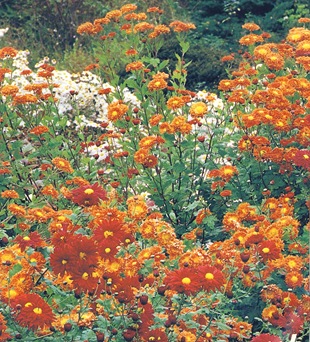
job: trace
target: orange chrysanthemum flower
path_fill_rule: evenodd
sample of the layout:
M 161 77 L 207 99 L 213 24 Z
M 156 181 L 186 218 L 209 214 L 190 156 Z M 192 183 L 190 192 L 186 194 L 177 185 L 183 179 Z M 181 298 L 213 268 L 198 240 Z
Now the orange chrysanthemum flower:
M 137 50 L 132 48 L 133 49 L 130 49 L 126 50 L 125 55 L 129 56 L 133 56 L 138 54 L 138 51 Z
M 235 80 L 231 80 L 225 79 L 219 82 L 218 89 L 224 91 L 232 90 L 232 89 L 236 87 L 236 84 Z
M 196 26 L 192 23 L 186 23 L 179 21 L 172 21 L 169 26 L 173 29 L 174 32 L 186 32 L 193 29 L 196 29 Z
M 26 209 L 23 207 L 13 203 L 14 204 L 9 204 L 7 208 L 8 208 L 8 209 L 13 215 L 23 217 L 26 215 Z
M 52 159 L 52 164 L 59 170 L 68 173 L 73 173 L 74 171 L 69 162 L 65 159 L 59 157 L 55 157 L 57 158 Z
M 11 58 L 17 57 L 16 56 L 18 52 L 19 51 L 11 47 L 4 47 L 0 49 L 0 59 Z
M 152 126 L 155 126 L 159 124 L 159 122 L 163 119 L 163 115 L 161 114 L 157 114 L 153 115 L 149 120 L 149 124 Z
M 96 26 L 92 24 L 94 23 L 88 22 L 87 22 L 78 26 L 77 31 L 78 34 L 90 34 L 92 35 L 97 33 L 101 31 L 99 30 L 98 32 L 98 27 L 100 27 L 102 31 L 102 27 L 99 25 Z
M 265 58 L 267 54 L 271 53 L 271 48 L 269 44 L 266 44 L 262 45 L 255 47 L 254 52 L 254 56 L 258 59 L 263 59 Z
M 129 109 L 127 105 L 123 104 L 121 101 L 117 101 L 108 105 L 108 119 L 112 121 L 113 122 L 115 122 L 125 115 L 125 114 L 128 110 Z
M 111 19 L 116 20 L 120 17 L 121 17 L 123 13 L 122 12 L 121 10 L 111 10 L 113 11 L 109 11 L 106 15 L 105 17 L 111 20 Z
M 49 131 L 49 128 L 45 126 L 41 125 L 39 126 L 37 126 L 30 130 L 30 133 L 37 135 L 40 135 Z
M 170 33 L 170 28 L 168 26 L 161 24 L 160 25 L 156 25 L 153 32 L 149 35 L 150 38 L 154 38 L 162 34 L 166 34 Z
M 224 190 L 220 192 L 220 196 L 223 197 L 228 197 L 232 195 L 232 191 L 230 190 Z
M 134 11 L 138 8 L 137 7 L 135 4 L 127 4 L 123 5 L 120 9 L 120 10 L 122 13 L 122 14 Z
M 156 136 L 149 136 L 142 138 L 139 142 L 139 147 L 141 148 L 145 148 L 149 149 L 153 147 L 154 146 L 158 145 L 165 142 L 165 141 L 162 137 Z
M 280 70 L 282 69 L 284 65 L 284 61 L 283 57 L 279 54 L 278 53 L 270 52 L 264 57 L 264 61 L 268 68 L 274 70 Z
M 306 39 L 307 35 L 307 30 L 301 27 L 297 27 L 290 29 L 288 34 L 286 38 L 287 41 L 293 43 L 297 43 L 305 39 Z
M 221 58 L 221 62 L 226 62 L 233 61 L 235 57 L 233 56 L 235 55 L 231 54 L 229 55 L 224 56 Z
M 302 286 L 303 282 L 304 279 L 302 274 L 301 273 L 296 271 L 292 271 L 292 272 L 287 273 L 285 277 L 285 282 L 289 288 L 294 288 Z
M 32 103 L 36 103 L 38 102 L 38 98 L 34 95 L 30 94 L 25 94 L 21 95 L 18 95 L 14 96 L 13 103 L 13 105 L 27 104 Z
M 203 209 L 201 209 L 198 213 L 196 217 L 195 221 L 197 224 L 201 224 L 203 223 L 203 219 L 208 216 L 211 215 L 211 211 L 209 209 L 205 208 Z
M 1 197 L 4 198 L 8 198 L 15 199 L 19 198 L 19 194 L 14 190 L 6 190 L 2 192 L 1 193 Z
M 172 110 L 175 110 L 180 108 L 185 105 L 185 103 L 183 97 L 179 97 L 173 96 L 175 97 L 171 97 L 167 102 L 167 107 Z
M 260 28 L 257 24 L 253 23 L 244 23 L 246 24 L 242 25 L 242 29 L 243 28 L 252 32 L 253 31 L 261 30 L 260 29 Z
M 197 103 L 193 103 L 190 108 L 189 113 L 195 118 L 203 117 L 204 115 L 208 110 L 208 109 L 207 105 L 203 102 L 195 102 Z
M 148 85 L 148 89 L 151 91 L 155 91 L 160 90 L 167 88 L 168 85 L 164 78 L 155 78 L 154 79 L 150 81 Z
M 254 45 L 254 44 L 259 42 L 263 42 L 263 38 L 259 35 L 253 34 L 248 34 L 250 35 L 243 36 L 239 41 L 240 44 L 243 45 L 249 46 L 250 45 Z
M 147 31 L 152 30 L 154 29 L 154 25 L 147 22 L 142 22 L 137 24 L 136 24 L 133 29 L 135 33 L 136 32 L 143 32 Z
M 171 123 L 170 126 L 172 128 L 173 132 L 179 132 L 183 134 L 188 134 L 190 133 L 192 129 L 192 125 L 188 122 L 184 116 L 178 116 L 174 118 Z
M 304 17 L 302 18 L 300 18 L 298 19 L 298 23 L 310 23 L 310 18 Z
M 140 148 L 139 150 L 135 152 L 134 157 L 135 162 L 141 164 L 143 163 L 146 158 L 150 155 L 149 150 L 148 148 Z
M 146 66 L 140 61 L 134 61 L 136 62 L 132 62 L 126 65 L 126 72 L 141 70 Z
M 12 85 L 6 85 L 1 88 L 0 93 L 4 96 L 13 96 L 17 94 L 19 90 L 18 86 Z
M 134 196 L 129 198 L 128 197 L 127 203 L 126 201 L 128 207 L 127 211 L 128 215 L 131 219 L 138 220 L 140 220 L 146 217 L 148 210 L 148 208 L 144 198 L 141 196 Z
M 46 186 L 42 189 L 41 193 L 47 196 L 51 196 L 53 198 L 57 198 L 59 196 L 59 192 L 56 190 L 52 184 L 50 184 Z
M 219 177 L 223 179 L 223 180 L 227 182 L 231 180 L 232 177 L 238 174 L 238 169 L 234 166 L 230 165 L 226 165 L 222 167 L 218 170 L 219 172 L 218 178 Z

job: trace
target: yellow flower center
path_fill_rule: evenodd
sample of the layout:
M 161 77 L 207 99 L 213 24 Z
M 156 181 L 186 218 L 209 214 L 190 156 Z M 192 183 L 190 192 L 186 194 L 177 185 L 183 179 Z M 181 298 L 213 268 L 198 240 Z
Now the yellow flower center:
M 296 276 L 292 276 L 291 279 L 292 282 L 295 283 L 298 281 L 298 277 Z
M 14 299 L 18 294 L 18 292 L 16 290 L 12 289 L 11 288 L 8 292 L 8 296 L 10 299 Z
M 288 264 L 290 268 L 294 268 L 296 266 L 296 262 L 294 260 L 290 260 L 288 263 Z
M 29 307 L 33 305 L 32 304 L 31 302 L 27 302 L 25 305 L 25 307 Z
M 80 259 L 85 259 L 86 253 L 82 252 L 79 253 Z
M 262 252 L 266 254 L 270 252 L 270 249 L 267 247 L 266 247 L 262 249 Z
M 67 260 L 64 259 L 60 262 L 64 265 L 67 263 Z
M 190 278 L 186 277 L 182 279 L 182 283 L 187 285 L 191 283 L 191 282 Z
M 213 280 L 214 279 L 214 275 L 211 273 L 206 273 L 205 275 L 205 279 L 209 280 Z
M 30 241 L 30 238 L 27 236 L 26 235 L 23 239 L 23 240 L 28 241 Z
M 309 159 L 309 155 L 305 155 L 307 154 L 303 155 L 304 160 L 305 159 Z
M 112 231 L 105 231 L 103 234 L 105 238 L 107 238 L 114 235 Z
M 310 50 L 310 43 L 306 42 L 302 44 L 301 48 L 306 50 Z
M 40 308 L 34 308 L 33 311 L 35 314 L 41 315 L 42 313 L 42 309 Z
M 84 280 L 88 280 L 89 276 L 90 275 L 86 272 L 84 272 L 82 276 L 83 281 Z
M 57 217 L 57 220 L 61 221 L 65 221 L 66 217 L 61 215 Z
M 105 248 L 105 253 L 110 253 L 111 251 L 111 249 L 109 248 Z
M 90 195 L 94 193 L 94 190 L 89 188 L 85 190 L 84 189 L 84 193 L 88 195 Z

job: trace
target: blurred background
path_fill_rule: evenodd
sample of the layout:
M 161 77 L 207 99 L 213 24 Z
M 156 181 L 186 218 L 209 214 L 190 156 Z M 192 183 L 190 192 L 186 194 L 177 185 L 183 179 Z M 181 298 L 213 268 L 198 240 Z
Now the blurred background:
M 194 90 L 203 89 L 212 90 L 225 74 L 221 61 L 221 57 L 237 51 L 240 47 L 238 41 L 244 33 L 241 26 L 246 22 L 254 22 L 260 26 L 262 30 L 272 35 L 272 41 L 276 42 L 285 37 L 286 32 L 297 23 L 298 17 L 310 17 L 309 0 L 181 0 L 177 1 L 169 0 L 152 0 L 148 1 L 138 0 L 134 2 L 138 6 L 139 12 L 145 11 L 149 7 L 156 6 L 164 10 L 163 18 L 166 23 L 172 20 L 181 20 L 194 23 L 197 29 L 191 33 L 191 48 L 187 54 L 187 60 L 193 61 L 188 68 L 188 76 L 187 87 Z M 8 46 L 31 51 L 30 60 L 34 64 L 45 56 L 57 60 L 57 69 L 62 68 L 72 72 L 79 72 L 94 60 L 89 40 L 77 35 L 76 30 L 80 24 L 102 17 L 109 11 L 120 7 L 129 2 L 117 0 L 108 1 L 95 0 L 0 0 L 0 29 L 9 28 L 3 37 L 0 37 L 0 47 Z M 174 56 L 173 50 L 177 49 L 177 42 L 172 37 L 167 40 L 160 57 Z

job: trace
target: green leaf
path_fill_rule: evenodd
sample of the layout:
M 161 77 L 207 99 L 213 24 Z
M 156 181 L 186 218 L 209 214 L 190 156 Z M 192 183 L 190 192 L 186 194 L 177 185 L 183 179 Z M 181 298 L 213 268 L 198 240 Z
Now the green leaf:
M 22 265 L 20 264 L 15 264 L 11 270 L 9 272 L 9 276 L 11 277 L 13 276 L 22 270 Z

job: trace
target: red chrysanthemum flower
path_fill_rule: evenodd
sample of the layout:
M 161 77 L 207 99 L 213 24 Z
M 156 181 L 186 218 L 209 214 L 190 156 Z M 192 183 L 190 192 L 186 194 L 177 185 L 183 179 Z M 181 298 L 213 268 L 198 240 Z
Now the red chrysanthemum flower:
M 97 249 L 94 241 L 83 235 L 79 234 L 72 236 L 70 243 L 70 244 L 72 251 L 72 255 L 74 263 L 80 266 L 80 265 L 93 266 L 97 264 L 98 258 Z
M 263 241 L 258 245 L 258 249 L 257 250 L 259 254 L 262 258 L 264 262 L 265 262 L 272 259 L 276 259 L 280 257 L 281 250 L 280 249 L 276 244 L 274 241 Z
M 65 249 L 64 246 L 59 246 L 55 247 L 54 251 L 50 256 L 50 265 L 54 273 L 58 275 L 59 273 L 62 277 L 66 272 L 70 273 L 71 270 L 74 266 L 74 260 L 73 253 L 72 249 L 70 245 L 66 245 Z
M 198 276 L 203 289 L 207 291 L 213 291 L 217 289 L 219 289 L 224 285 L 225 279 L 223 273 L 217 268 L 213 266 L 205 265 L 201 266 L 199 266 L 197 270 Z
M 107 193 L 98 183 L 94 183 L 96 184 L 82 186 L 78 188 L 71 191 L 72 197 L 72 201 L 77 204 L 83 206 L 90 206 L 99 204 L 100 200 L 104 201 L 107 200 Z
M 299 150 L 295 152 L 293 157 L 292 160 L 295 165 L 298 166 L 302 167 L 310 171 L 310 150 Z
M 23 251 L 28 247 L 37 248 L 42 247 L 46 244 L 45 243 L 41 236 L 38 232 L 31 232 L 28 236 L 24 236 L 18 235 L 14 240 L 14 242 L 18 243 L 18 244 L 22 251 Z
M 128 277 L 124 278 L 121 278 L 113 287 L 113 293 L 117 293 L 116 299 L 121 303 L 128 303 L 134 300 L 135 296 L 133 289 L 134 288 L 138 288 L 140 284 L 138 280 L 138 277 Z
M 138 304 L 138 312 L 142 311 L 141 312 L 139 316 L 139 321 L 141 322 L 139 325 L 139 336 L 144 340 L 146 333 L 147 335 L 150 331 L 150 327 L 154 324 L 154 310 L 152 305 L 148 301 L 148 296 L 146 295 L 142 295 Z M 155 338 L 154 341 L 158 341 Z
M 0 313 L 0 341 L 9 341 L 11 337 L 7 332 L 6 334 L 7 326 L 6 321 L 4 316 Z
M 304 322 L 303 318 L 294 313 L 289 310 L 284 313 L 284 318 L 285 320 L 283 325 L 281 326 L 286 329 L 284 333 L 288 335 L 297 334 L 301 333 L 303 329 Z
M 165 278 L 164 282 L 170 290 L 176 291 L 179 293 L 184 293 L 188 295 L 198 292 L 201 287 L 201 282 L 198 275 L 193 269 L 189 267 L 185 267 L 180 269 L 169 272 Z
M 29 329 L 34 330 L 41 328 L 45 326 L 50 326 L 54 320 L 54 315 L 51 308 L 39 295 L 35 294 L 23 294 L 14 299 L 11 305 L 15 313 L 16 320 L 20 325 Z
M 281 342 L 281 340 L 278 336 L 274 335 L 272 335 L 267 333 L 265 334 L 261 334 L 255 337 L 250 341 L 252 342 Z
M 84 291 L 91 291 L 95 290 L 98 284 L 99 277 L 98 276 L 93 267 L 85 266 L 87 265 L 82 265 L 81 267 L 77 268 L 74 269 L 71 274 L 71 278 L 73 282 L 73 285 L 78 289 Z
M 153 329 L 155 330 L 151 330 L 144 335 L 143 337 L 143 341 L 148 342 L 168 342 L 168 338 L 165 332 L 159 329 Z

